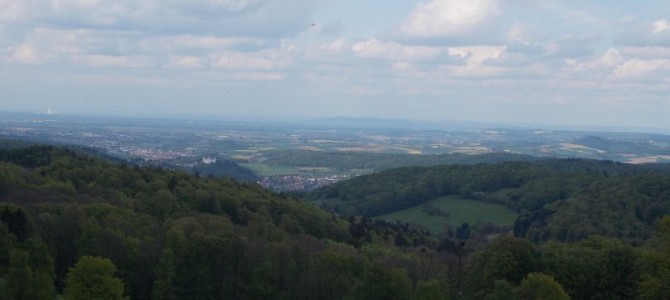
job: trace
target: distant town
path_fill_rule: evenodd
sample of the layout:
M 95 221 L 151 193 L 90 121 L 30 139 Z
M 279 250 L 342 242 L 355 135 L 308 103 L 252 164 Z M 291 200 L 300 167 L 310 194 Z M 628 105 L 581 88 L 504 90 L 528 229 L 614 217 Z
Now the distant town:
M 0 137 L 37 142 L 44 142 L 85 147 L 129 162 L 183 169 L 194 172 L 204 168 L 211 174 L 236 177 L 233 168 L 240 168 L 255 174 L 257 183 L 269 189 L 280 191 L 300 191 L 309 190 L 373 171 L 363 166 L 351 166 L 340 168 L 285 163 L 277 164 L 267 158 L 280 155 L 284 151 L 297 151 L 364 153 L 389 153 L 411 155 L 430 155 L 452 153 L 472 155 L 488 153 L 513 153 L 537 156 L 568 157 L 602 159 L 633 163 L 670 162 L 670 136 L 644 133 L 551 130 L 534 128 L 522 129 L 484 128 L 457 126 L 452 129 L 446 126 L 407 123 L 384 120 L 331 119 L 318 121 L 273 123 L 206 118 L 200 119 L 156 119 L 73 116 L 60 115 L 50 110 L 43 114 L 3 113 L 0 122 Z

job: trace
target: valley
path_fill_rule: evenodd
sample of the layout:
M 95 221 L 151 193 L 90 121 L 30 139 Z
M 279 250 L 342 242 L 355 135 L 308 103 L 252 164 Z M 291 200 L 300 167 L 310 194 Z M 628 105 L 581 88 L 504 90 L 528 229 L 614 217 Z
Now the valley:
M 205 175 L 225 176 L 258 182 L 267 188 L 277 191 L 295 191 L 310 190 L 341 180 L 386 169 L 407 166 L 425 166 L 458 163 L 485 163 L 514 160 L 534 160 L 538 157 L 579 158 L 610 160 L 631 163 L 656 163 L 670 161 L 670 135 L 639 133 L 623 131 L 583 129 L 576 130 L 506 127 L 502 124 L 439 123 L 397 120 L 342 118 L 300 121 L 288 120 L 260 120 L 233 118 L 185 118 L 95 117 L 15 113 L 0 113 L 0 137 L 86 147 L 134 163 L 181 169 Z M 207 156 L 227 162 L 224 167 L 216 165 L 203 167 Z

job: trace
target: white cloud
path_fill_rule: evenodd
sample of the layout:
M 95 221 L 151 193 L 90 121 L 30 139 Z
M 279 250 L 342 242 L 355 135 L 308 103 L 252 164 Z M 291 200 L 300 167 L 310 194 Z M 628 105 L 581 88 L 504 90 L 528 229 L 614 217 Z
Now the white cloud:
M 643 59 L 670 59 L 670 47 L 653 47 L 646 46 L 642 47 L 620 47 L 618 51 L 627 56 L 631 57 L 635 57 Z
M 435 38 L 450 37 L 464 34 L 485 23 L 493 16 L 497 14 L 499 10 L 499 5 L 498 0 L 430 0 L 429 2 L 421 3 L 413 10 L 405 21 L 401 25 L 401 32 L 406 35 L 417 38 Z
M 467 65 L 444 65 L 438 68 L 437 74 L 441 75 L 442 78 L 464 78 L 469 79 L 488 78 L 501 75 L 506 71 L 505 67 L 496 66 L 492 66 L 473 64 L 469 64 Z
M 198 14 L 205 13 L 221 15 L 246 12 L 247 11 L 256 9 L 266 4 L 269 0 L 163 0 L 163 3 L 171 4 L 171 6 L 183 8 L 184 10 Z
M 278 63 L 269 58 L 252 54 L 233 52 L 228 52 L 219 55 L 212 65 L 215 67 L 236 70 L 245 70 L 249 69 L 254 70 L 270 70 L 276 68 Z
M 651 86 L 656 83 L 666 81 L 668 71 L 670 71 L 670 49 L 663 48 L 643 47 L 623 47 L 621 48 L 611 48 L 607 50 L 601 55 L 592 59 L 588 58 L 584 59 L 566 59 L 565 64 L 561 71 L 562 77 L 570 78 L 577 82 L 580 80 L 594 81 L 598 81 L 602 84 L 613 83 L 611 88 L 616 89 L 616 85 L 620 85 L 624 82 L 629 81 L 643 85 L 636 88 L 643 89 L 645 84 Z
M 506 46 L 467 46 L 465 47 L 453 47 L 449 48 L 449 54 L 459 56 L 466 59 L 467 64 L 481 64 L 485 61 L 489 59 L 494 59 L 500 57 L 503 52 L 506 48 Z
M 628 28 L 614 41 L 619 44 L 631 46 L 655 46 L 670 47 L 670 20 L 664 19 L 660 19 L 652 22 L 646 21 L 642 21 L 638 24 L 628 26 Z
M 610 48 L 598 58 L 594 59 L 582 59 L 580 60 L 572 58 L 565 59 L 565 64 L 562 69 L 562 72 L 569 74 L 574 78 L 578 75 L 589 77 L 591 79 L 602 79 L 608 76 L 612 71 L 616 67 L 625 61 L 626 57 L 622 55 L 620 49 Z
M 138 45 L 140 51 L 155 53 L 170 53 L 187 51 L 214 51 L 240 47 L 247 47 L 254 48 L 261 47 L 265 44 L 263 40 L 255 38 L 245 37 L 220 37 L 209 35 L 200 36 L 196 35 L 175 35 L 173 36 L 147 37 L 139 40 Z
M 76 64 L 88 67 L 101 68 L 106 68 L 110 67 L 119 68 L 137 68 L 148 67 L 152 65 L 150 61 L 147 57 L 135 56 L 122 56 L 100 55 L 95 54 L 93 55 L 75 55 L 71 56 L 71 61 Z
M 295 46 L 287 45 L 283 45 L 279 48 L 276 48 L 255 52 L 224 51 L 211 55 L 211 66 L 217 68 L 228 70 L 261 71 L 278 71 L 290 66 L 300 51 Z
M 314 10 L 328 0 L 176 0 L 1 0 L 0 5 L 0 18 L 4 23 L 27 24 L 41 24 L 48 27 L 64 27 L 84 29 L 103 29 L 125 30 L 141 33 L 167 32 L 175 34 L 194 34 L 198 35 L 209 34 L 235 36 L 257 36 L 278 38 L 294 35 L 309 28 L 309 19 Z
M 283 73 L 275 72 L 240 72 L 233 74 L 233 78 L 238 80 L 265 81 L 277 81 L 282 80 L 286 77 Z
M 22 21 L 25 17 L 26 1 L 20 0 L 0 0 L 0 19 L 4 22 L 13 22 Z
M 574 36 L 568 35 L 556 40 L 548 41 L 544 46 L 544 55 L 549 57 L 564 58 L 576 58 L 589 56 L 593 54 L 592 45 L 594 41 L 594 38 L 589 36 Z
M 0 72 L 13 80 L 21 74 L 31 84 L 40 80 L 50 85 L 63 78 L 72 78 L 72 84 L 62 89 L 75 90 L 77 86 L 101 84 L 111 87 L 130 84 L 166 87 L 160 91 L 184 86 L 196 90 L 223 87 L 242 98 L 254 99 L 258 103 L 281 97 L 280 89 L 301 106 L 287 107 L 291 111 L 310 106 L 317 112 L 322 106 L 306 104 L 325 99 L 346 99 L 350 104 L 367 97 L 381 103 L 389 98 L 392 105 L 380 105 L 392 112 L 396 103 L 416 101 L 435 111 L 437 97 L 477 110 L 481 107 L 494 107 L 496 103 L 569 104 L 620 99 L 633 103 L 652 97 L 667 99 L 670 83 L 670 19 L 650 17 L 632 9 L 609 11 L 595 2 L 544 0 L 419 0 L 388 4 L 389 9 L 356 14 L 344 8 L 354 8 L 364 2 L 324 0 L 0 0 Z M 337 3 L 322 11 L 314 11 L 325 2 Z M 335 109 L 340 101 L 327 101 Z M 365 2 L 367 9 L 380 3 Z M 298 99 L 301 95 L 310 95 L 308 99 Z
M 436 60 L 440 58 L 447 58 L 449 53 L 446 48 L 426 46 L 404 45 L 399 43 L 382 41 L 375 39 L 368 39 L 370 40 L 361 41 L 354 44 L 351 49 L 357 56 L 362 58 L 407 61 L 425 61 Z
M 657 34 L 657 33 L 661 33 L 666 31 L 670 31 L 670 21 L 665 19 L 661 19 L 654 22 L 654 27 L 652 33 Z
M 318 52 L 313 54 L 328 55 L 334 55 L 343 53 L 345 50 L 348 43 L 349 42 L 345 39 L 341 38 L 336 40 L 329 43 L 322 44 L 316 47 L 316 50 Z
M 651 75 L 656 76 L 658 71 L 666 72 L 670 71 L 670 60 L 668 59 L 645 60 L 634 58 L 636 59 L 631 59 L 620 65 L 616 68 L 613 74 L 615 78 L 622 79 L 628 78 L 637 79 L 645 78 L 646 76 Z
M 37 53 L 33 46 L 26 44 L 22 44 L 15 48 L 11 56 L 12 60 L 15 62 L 27 64 L 35 64 L 40 63 L 43 59 Z
M 18 52 L 16 52 L 15 61 L 24 63 L 29 62 L 35 64 L 58 63 L 58 62 L 69 61 L 69 55 L 74 55 L 95 54 L 103 48 L 108 52 L 115 47 L 122 38 L 117 35 L 115 40 L 110 36 L 104 33 L 87 30 L 75 29 L 57 29 L 51 28 L 37 27 L 32 29 L 18 39 L 10 42 L 15 44 Z
M 202 60 L 200 57 L 192 56 L 171 56 L 169 59 L 169 63 L 167 64 L 167 68 L 180 69 L 197 69 L 202 68 Z

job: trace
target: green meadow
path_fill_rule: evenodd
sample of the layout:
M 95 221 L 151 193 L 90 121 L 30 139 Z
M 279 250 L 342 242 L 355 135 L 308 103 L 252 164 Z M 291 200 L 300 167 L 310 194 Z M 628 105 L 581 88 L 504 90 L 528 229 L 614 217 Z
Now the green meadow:
M 466 222 L 472 225 L 478 223 L 485 223 L 489 222 L 498 225 L 512 225 L 517 216 L 514 211 L 502 205 L 467 199 L 454 195 L 449 196 L 440 197 L 425 203 L 399 211 L 375 217 L 377 219 L 410 223 L 429 230 L 434 234 L 440 234 L 444 232 L 447 226 L 454 227 Z M 423 207 L 426 203 L 444 212 L 446 216 L 428 214 Z

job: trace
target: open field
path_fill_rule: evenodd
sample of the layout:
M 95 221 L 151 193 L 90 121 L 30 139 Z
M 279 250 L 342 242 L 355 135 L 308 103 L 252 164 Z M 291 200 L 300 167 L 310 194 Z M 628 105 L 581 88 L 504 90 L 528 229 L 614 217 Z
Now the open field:
M 467 199 L 457 196 L 447 196 L 434 199 L 426 204 L 438 208 L 449 216 L 428 215 L 423 208 L 426 203 L 398 211 L 376 217 L 378 219 L 406 222 L 429 230 L 434 234 L 442 234 L 448 226 L 455 227 L 465 222 L 471 224 L 491 222 L 496 225 L 512 225 L 517 216 L 515 212 L 502 205 L 483 202 L 471 199 Z
M 240 165 L 249 169 L 259 176 L 275 176 L 280 175 L 299 174 L 300 172 L 299 168 L 290 166 L 274 165 L 265 164 L 257 163 L 240 163 Z
M 278 165 L 262 163 L 240 163 L 238 164 L 253 171 L 256 175 L 261 176 L 297 175 L 302 175 L 307 177 L 318 176 L 331 176 L 336 175 L 340 176 L 345 175 L 358 175 L 370 173 L 374 171 L 370 169 L 355 169 L 339 170 L 327 167 L 309 167 Z
M 528 128 L 508 129 L 493 127 L 475 128 L 480 125 L 429 124 L 372 119 L 329 119 L 317 121 L 301 121 L 278 123 L 252 121 L 211 119 L 156 119 L 113 117 L 97 117 L 10 113 L 0 113 L 0 136 L 16 139 L 87 147 L 121 159 L 150 165 L 176 166 L 190 170 L 202 163 L 203 156 L 215 156 L 221 160 L 232 160 L 253 170 L 258 176 L 293 175 L 310 179 L 338 176 L 342 178 L 391 168 L 411 166 L 427 166 L 439 164 L 492 163 L 501 161 L 496 155 L 502 153 L 516 153 L 533 156 L 602 159 L 631 163 L 668 163 L 670 159 L 670 135 L 665 134 L 581 130 L 577 131 Z M 494 154 L 494 159 L 478 158 L 476 154 Z M 501 160 L 526 159 L 522 157 L 508 157 Z M 469 158 L 462 158 L 461 154 L 468 154 Z M 452 154 L 451 158 L 439 155 Z

